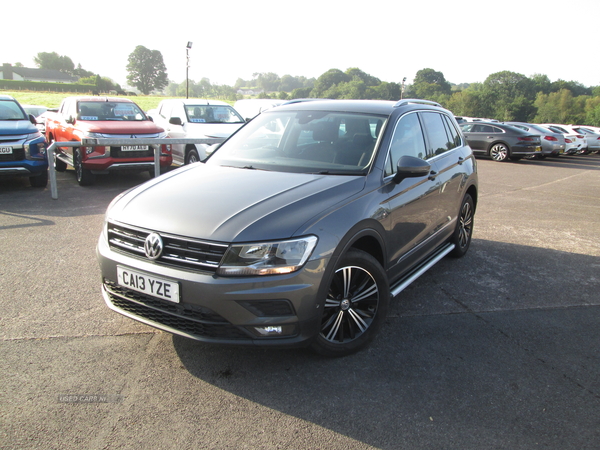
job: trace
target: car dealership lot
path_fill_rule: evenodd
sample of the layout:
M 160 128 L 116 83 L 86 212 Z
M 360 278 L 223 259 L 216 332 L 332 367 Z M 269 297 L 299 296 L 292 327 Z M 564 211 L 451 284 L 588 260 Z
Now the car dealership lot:
M 58 174 L 59 200 L 51 200 L 49 190 L 32 190 L 24 179 L 0 180 L 0 331 L 3 340 L 0 349 L 0 440 L 3 448 L 420 448 L 597 448 L 600 444 L 600 201 L 600 154 L 498 164 L 489 159 L 479 159 L 480 195 L 473 242 L 469 254 L 461 260 L 440 262 L 395 299 L 383 330 L 367 350 L 346 358 L 326 359 L 304 350 L 265 350 L 209 346 L 161 332 L 111 312 L 102 301 L 95 249 L 106 207 L 115 194 L 148 179 L 147 174 L 109 175 L 91 187 L 79 187 L 71 170 Z

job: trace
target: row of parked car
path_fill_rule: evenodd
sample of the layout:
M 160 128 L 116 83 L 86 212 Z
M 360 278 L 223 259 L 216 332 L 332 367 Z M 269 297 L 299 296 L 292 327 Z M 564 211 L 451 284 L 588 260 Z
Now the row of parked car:
M 468 142 L 475 154 L 490 156 L 494 161 L 517 160 L 534 157 L 541 159 L 551 156 L 578 154 L 588 154 L 600 151 L 600 127 L 557 124 L 535 124 L 520 122 L 503 122 L 487 119 L 456 117 Z
M 156 109 L 145 112 L 129 99 L 100 97 L 66 97 L 58 108 L 53 110 L 37 105 L 21 105 L 12 97 L 0 95 L 0 175 L 17 176 L 28 176 L 33 187 L 46 187 L 48 178 L 45 148 L 52 142 L 79 141 L 84 138 L 214 138 L 221 142 L 256 115 L 285 103 L 281 100 L 240 100 L 233 106 L 221 101 L 197 99 L 164 99 Z M 595 127 L 554 124 L 533 124 L 517 122 L 500 122 L 488 119 L 457 117 L 457 121 L 474 153 L 489 156 L 496 161 L 515 160 L 534 157 L 541 158 L 566 154 L 583 154 L 600 151 L 600 128 Z M 55 154 L 54 166 L 57 171 L 64 171 L 69 166 L 73 166 L 79 185 L 94 184 L 96 175 L 124 169 L 145 170 L 154 175 L 154 158 L 152 146 L 138 145 L 79 147 L 57 147 Z M 165 170 L 173 164 L 182 165 L 204 160 L 218 145 L 187 143 L 161 146 L 160 167 Z

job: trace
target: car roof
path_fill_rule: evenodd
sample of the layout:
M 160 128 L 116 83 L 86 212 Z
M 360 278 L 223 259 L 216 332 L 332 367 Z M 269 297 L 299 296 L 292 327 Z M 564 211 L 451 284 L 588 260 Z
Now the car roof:
M 71 97 L 78 101 L 95 102 L 120 102 L 135 103 L 131 100 L 126 98 L 114 97 L 109 97 L 87 96 L 82 96 L 80 97 Z
M 231 106 L 227 103 L 222 101 L 217 100 L 199 99 L 166 99 L 161 101 L 161 103 L 174 102 L 182 103 L 183 105 L 203 106 L 217 105 L 222 106 Z
M 0 100 L 6 100 L 15 101 L 17 100 L 13 97 L 8 95 L 0 95 Z
M 399 101 L 373 100 L 346 100 L 298 99 L 300 100 L 290 101 L 273 109 L 264 112 L 283 111 L 325 111 L 344 112 L 389 115 L 397 108 L 401 107 L 418 105 L 418 109 L 445 110 L 437 103 L 421 100 L 407 99 Z

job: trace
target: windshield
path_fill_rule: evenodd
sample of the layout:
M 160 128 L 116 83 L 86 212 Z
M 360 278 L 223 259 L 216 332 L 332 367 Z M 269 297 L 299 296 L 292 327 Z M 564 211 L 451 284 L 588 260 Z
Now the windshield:
M 194 123 L 239 123 L 244 122 L 242 118 L 231 106 L 221 105 L 184 105 L 189 122 Z
M 228 140 L 212 155 L 206 164 L 213 164 L 254 169 L 307 173 L 345 174 L 354 175 L 366 173 L 371 162 L 378 136 L 386 119 L 384 116 L 321 111 L 279 112 L 275 110 L 259 115 Z
M 138 121 L 147 120 L 145 115 L 142 111 L 136 104 L 127 102 L 87 102 L 83 101 L 78 103 L 78 119 L 89 121 Z
M 15 101 L 9 100 L 0 100 L 0 120 L 23 120 L 27 119 L 27 118 L 19 106 Z

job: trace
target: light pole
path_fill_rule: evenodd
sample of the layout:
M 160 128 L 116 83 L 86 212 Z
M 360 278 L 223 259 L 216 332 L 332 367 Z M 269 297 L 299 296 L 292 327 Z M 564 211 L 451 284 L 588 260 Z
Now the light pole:
M 188 40 L 186 47 L 186 99 L 190 98 L 189 97 L 189 51 L 192 47 L 192 42 Z
M 405 87 L 406 77 L 404 77 L 402 81 L 401 88 L 401 99 L 403 99 L 403 95 Z

